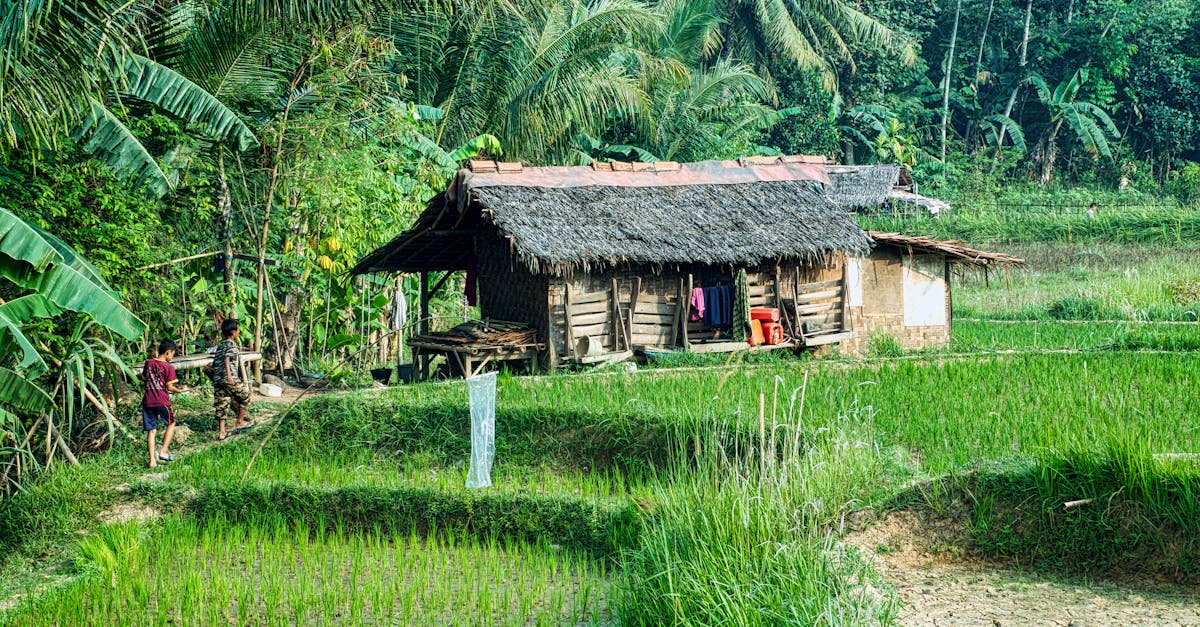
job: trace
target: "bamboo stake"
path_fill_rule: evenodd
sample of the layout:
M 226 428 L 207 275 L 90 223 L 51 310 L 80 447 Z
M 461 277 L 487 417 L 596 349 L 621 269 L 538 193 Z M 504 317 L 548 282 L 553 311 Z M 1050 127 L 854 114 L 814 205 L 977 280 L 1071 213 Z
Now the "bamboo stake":
M 809 371 L 805 370 L 801 388 L 800 405 L 797 415 L 797 420 L 794 440 L 793 453 L 793 460 L 798 460 L 800 456 L 800 445 L 802 433 L 804 408 L 805 406 L 807 384 L 809 376 Z
M 759 404 L 760 460 L 760 472 L 765 474 L 766 470 L 766 445 L 765 422 L 765 394 L 760 393 Z
M 70 448 L 65 441 L 59 429 L 54 425 L 52 419 L 49 423 L 54 433 L 58 446 L 62 451 L 64 455 L 73 466 L 79 466 L 79 462 L 75 455 L 71 452 Z

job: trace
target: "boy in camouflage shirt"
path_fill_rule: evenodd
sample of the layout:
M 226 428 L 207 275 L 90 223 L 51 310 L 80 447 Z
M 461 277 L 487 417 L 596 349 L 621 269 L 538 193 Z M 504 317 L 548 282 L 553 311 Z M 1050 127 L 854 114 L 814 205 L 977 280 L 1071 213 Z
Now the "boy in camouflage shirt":
M 239 336 L 239 325 L 236 319 L 226 319 L 221 324 L 221 330 L 224 340 L 217 346 L 210 372 L 213 385 L 214 411 L 219 430 L 219 440 L 225 440 L 228 436 L 226 429 L 226 421 L 236 413 L 236 422 L 233 433 L 240 433 L 246 430 L 245 415 L 249 400 L 249 394 L 240 381 L 239 370 L 239 357 L 240 353 L 237 343 Z

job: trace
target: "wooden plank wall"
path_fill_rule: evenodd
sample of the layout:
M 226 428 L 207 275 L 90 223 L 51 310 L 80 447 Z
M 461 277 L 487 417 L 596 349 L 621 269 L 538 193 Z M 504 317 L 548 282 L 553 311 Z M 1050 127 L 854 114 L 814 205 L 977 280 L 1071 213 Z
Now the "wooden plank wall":
M 581 272 L 551 282 L 549 303 L 550 311 L 551 337 L 558 355 L 566 360 L 577 359 L 576 345 L 581 337 L 589 336 L 601 343 L 605 352 L 617 352 L 636 347 L 659 348 L 678 348 L 694 342 L 728 336 L 728 330 L 706 328 L 701 321 L 690 322 L 690 286 L 703 287 L 732 282 L 733 276 L 728 268 L 700 268 L 696 269 L 648 269 L 644 272 L 628 269 L 591 274 Z M 816 269 L 792 265 L 757 268 L 748 272 L 751 307 L 779 307 L 785 310 L 785 329 L 791 334 L 797 314 L 805 316 L 804 320 L 814 329 L 832 323 L 840 324 L 841 293 L 829 294 L 835 286 L 840 291 L 840 279 L 828 284 L 813 279 L 842 276 L 841 266 Z M 810 285 L 826 286 L 820 289 L 810 289 Z
M 823 333 L 841 331 L 844 327 L 844 282 L 841 278 L 825 281 L 801 284 L 797 286 L 797 293 L 792 310 L 797 320 L 802 326 L 805 336 Z

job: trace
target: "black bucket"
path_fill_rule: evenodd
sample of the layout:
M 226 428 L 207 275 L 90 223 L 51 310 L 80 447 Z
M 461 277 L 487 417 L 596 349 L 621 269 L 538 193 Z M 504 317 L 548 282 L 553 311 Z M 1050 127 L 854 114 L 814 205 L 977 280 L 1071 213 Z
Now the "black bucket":
M 413 364 L 398 364 L 396 368 L 397 380 L 400 383 L 412 383 L 414 375 L 414 368 Z
M 391 378 L 392 370 L 390 367 L 382 367 L 380 368 L 372 368 L 370 371 L 374 380 L 385 385 L 389 383 Z

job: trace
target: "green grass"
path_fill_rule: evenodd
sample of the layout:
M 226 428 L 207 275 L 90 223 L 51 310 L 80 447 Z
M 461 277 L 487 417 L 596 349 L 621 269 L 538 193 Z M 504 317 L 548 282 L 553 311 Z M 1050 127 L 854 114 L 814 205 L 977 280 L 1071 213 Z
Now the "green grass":
M 604 611 L 610 583 L 604 566 L 576 553 L 559 550 L 547 543 L 507 544 L 497 540 L 461 544 L 453 534 L 420 536 L 414 534 L 377 532 L 351 533 L 341 529 L 308 529 L 267 513 L 250 524 L 201 524 L 184 519 L 171 519 L 146 531 L 129 524 L 103 527 L 85 542 L 80 564 L 88 575 L 25 609 L 12 620 L 12 625 L 135 624 L 381 624 L 447 624 L 546 625 L 594 623 Z
M 1196 321 L 1200 318 L 1200 298 L 1194 288 L 1200 284 L 1200 266 L 1195 248 L 1177 247 L 1150 248 L 1115 245 L 1089 245 L 1040 244 L 1004 246 L 1000 250 L 1026 259 L 1027 266 L 983 274 L 969 271 L 955 278 L 953 299 L 956 316 L 962 318 L 1065 320 Z
M 942 239 L 963 240 L 975 243 L 1000 244 L 1046 242 L 1085 244 L 1098 242 L 1142 245 L 1193 246 L 1200 240 L 1200 212 L 1193 209 L 1132 207 L 1124 211 L 1110 210 L 1101 212 L 1097 218 L 1091 219 L 1081 212 L 1071 214 L 1014 212 L 998 210 L 974 211 L 968 206 L 955 208 L 940 217 L 926 216 L 900 218 L 859 216 L 859 223 L 866 229 L 928 236 Z
M 901 611 L 896 600 L 859 557 L 838 542 L 842 519 L 852 509 L 920 502 L 944 516 L 949 498 L 967 503 L 974 549 L 1060 572 L 1099 576 L 1145 562 L 1167 576 L 1200 577 L 1200 467 L 1200 333 L 1195 325 L 1146 322 L 1189 319 L 1200 274 L 1190 249 L 1043 243 L 1008 250 L 1030 260 L 1031 269 L 956 278 L 954 343 L 949 348 L 912 352 L 879 337 L 866 360 L 783 358 L 778 355 L 663 356 L 639 370 L 499 379 L 493 489 L 465 489 L 470 420 L 462 381 L 323 395 L 298 405 L 241 479 L 264 428 L 202 452 L 183 450 L 164 480 L 139 480 L 143 444 L 120 441 L 110 454 L 86 457 L 83 468 L 58 470 L 32 483 L 28 494 L 0 504 L 0 600 L 29 592 L 28 603 L 0 618 L 18 624 L 177 622 L 283 623 L 392 621 L 480 624 L 890 624 Z M 130 498 L 165 512 L 159 522 L 97 527 L 99 511 Z M 203 414 L 188 424 L 210 428 L 203 396 L 180 404 Z M 1061 503 L 1080 498 L 1098 504 L 1065 511 Z
M 1144 351 L 1151 350 L 1174 351 L 1200 351 L 1200 325 L 1161 325 L 1150 323 L 1096 323 L 1076 324 L 1071 322 L 1049 321 L 1012 322 L 1002 321 L 955 321 L 954 326 L 954 337 L 948 352 L 959 353 L 1020 350 L 1101 350 Z

